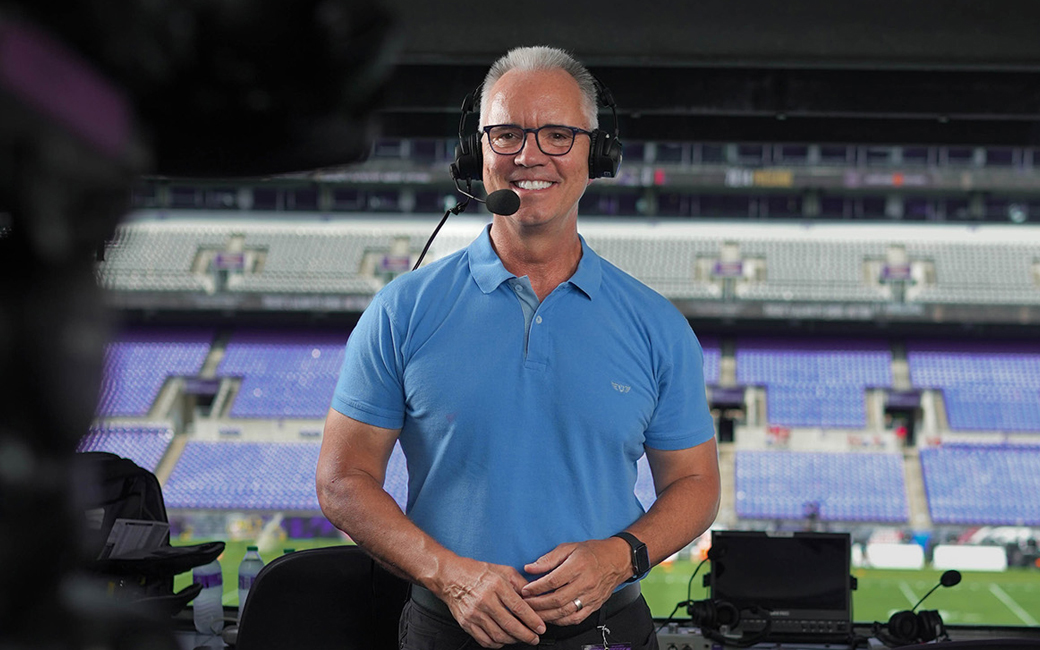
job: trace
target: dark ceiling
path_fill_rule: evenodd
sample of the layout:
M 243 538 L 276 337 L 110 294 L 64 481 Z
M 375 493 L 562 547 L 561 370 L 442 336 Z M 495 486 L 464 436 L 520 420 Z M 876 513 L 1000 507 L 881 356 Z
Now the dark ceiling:
M 559 45 L 573 52 L 612 90 L 620 112 L 623 138 L 740 141 L 785 141 L 1040 145 L 1040 3 L 1003 0 L 738 0 L 631 2 L 616 6 L 585 2 L 504 2 L 493 0 L 467 6 L 409 0 L 385 0 L 382 4 L 395 12 L 406 43 L 381 115 L 383 133 L 390 136 L 451 136 L 457 129 L 461 99 L 479 83 L 489 63 L 513 46 L 535 44 Z

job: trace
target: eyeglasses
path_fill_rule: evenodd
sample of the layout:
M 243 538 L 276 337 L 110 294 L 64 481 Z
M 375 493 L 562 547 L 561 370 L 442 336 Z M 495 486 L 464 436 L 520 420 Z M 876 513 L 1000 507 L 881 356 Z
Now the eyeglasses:
M 551 156 L 559 156 L 566 155 L 572 148 L 577 134 L 581 133 L 591 136 L 592 132 L 576 127 L 557 125 L 547 125 L 537 128 L 523 128 L 517 125 L 504 124 L 485 126 L 482 130 L 488 137 L 488 141 L 493 152 L 502 155 L 515 155 L 520 153 L 526 145 L 526 133 L 534 133 L 538 148 L 545 154 Z

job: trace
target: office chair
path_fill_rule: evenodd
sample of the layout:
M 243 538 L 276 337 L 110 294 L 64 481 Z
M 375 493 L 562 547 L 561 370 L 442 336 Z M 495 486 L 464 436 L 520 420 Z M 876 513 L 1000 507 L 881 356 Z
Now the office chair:
M 398 619 L 409 594 L 409 582 L 388 573 L 357 546 L 337 546 L 299 551 L 278 557 L 263 568 L 253 584 L 241 615 L 235 646 L 237 650 L 285 650 L 290 647 L 311 650 L 373 650 L 398 648 Z

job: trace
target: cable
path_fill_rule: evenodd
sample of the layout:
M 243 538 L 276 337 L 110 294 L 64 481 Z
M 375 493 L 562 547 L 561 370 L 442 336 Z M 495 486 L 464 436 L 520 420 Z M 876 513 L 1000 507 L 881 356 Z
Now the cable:
M 693 579 L 697 574 L 708 558 L 705 558 L 697 565 L 688 582 L 687 589 L 687 599 L 678 603 L 665 621 L 659 626 L 655 632 L 655 634 L 660 632 L 665 626 L 673 621 L 675 615 L 680 608 L 684 607 L 688 607 L 691 602 L 691 592 Z
M 438 233 L 448 218 L 449 214 L 453 214 L 457 215 L 465 210 L 468 206 L 470 201 L 467 199 L 447 210 L 427 241 L 416 262 L 412 270 L 417 270 Z

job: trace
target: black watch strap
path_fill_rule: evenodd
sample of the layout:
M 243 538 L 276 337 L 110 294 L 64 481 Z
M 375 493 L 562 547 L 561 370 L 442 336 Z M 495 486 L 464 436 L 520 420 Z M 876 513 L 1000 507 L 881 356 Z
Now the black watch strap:
M 648 553 L 645 543 L 630 533 L 624 531 L 611 536 L 617 537 L 625 541 L 629 546 L 631 550 L 631 556 L 633 575 L 627 582 L 633 582 L 642 578 L 649 572 L 650 568 Z

